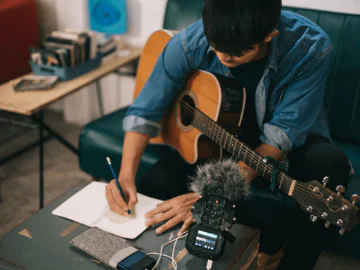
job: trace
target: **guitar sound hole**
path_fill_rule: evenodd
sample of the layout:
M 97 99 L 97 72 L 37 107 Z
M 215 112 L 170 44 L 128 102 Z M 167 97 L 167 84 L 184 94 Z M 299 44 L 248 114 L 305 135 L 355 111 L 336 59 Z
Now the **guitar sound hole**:
M 195 104 L 193 100 L 190 96 L 186 95 L 187 96 L 184 96 L 181 103 L 180 104 L 180 112 L 181 122 L 184 126 L 188 126 L 191 125 L 194 117 L 194 113 L 193 109 L 195 108 Z

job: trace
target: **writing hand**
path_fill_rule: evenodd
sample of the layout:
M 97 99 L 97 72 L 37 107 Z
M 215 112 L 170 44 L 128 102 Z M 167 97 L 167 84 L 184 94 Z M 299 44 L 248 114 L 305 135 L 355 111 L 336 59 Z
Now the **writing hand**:
M 138 201 L 137 197 L 137 193 L 135 184 L 135 180 L 129 179 L 119 179 L 120 184 L 122 188 L 126 198 L 128 200 L 128 204 L 125 203 L 116 184 L 115 180 L 112 180 L 106 187 L 106 198 L 110 209 L 118 214 L 125 216 L 128 216 L 128 209 L 132 210 Z

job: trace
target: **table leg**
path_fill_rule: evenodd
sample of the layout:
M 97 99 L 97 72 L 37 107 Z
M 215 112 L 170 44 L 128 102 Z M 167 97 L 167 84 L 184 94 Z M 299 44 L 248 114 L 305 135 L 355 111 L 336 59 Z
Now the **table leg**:
M 1 186 L 2 181 L 0 177 L 0 203 L 2 200 L 2 184 Z
M 75 154 L 78 155 L 78 149 L 69 142 L 64 138 L 57 132 L 44 122 L 43 120 L 39 119 L 39 117 L 32 117 L 40 124 L 41 123 L 43 130 L 45 130 L 50 133 L 51 136 L 54 137 L 57 141 L 61 143 Z
M 136 77 L 138 68 L 139 61 L 138 60 L 134 60 L 133 62 L 132 60 L 132 64 L 134 73 L 134 77 Z
M 103 116 L 104 115 L 103 100 L 102 98 L 101 83 L 99 78 L 97 81 L 96 79 L 96 84 L 97 96 L 98 104 L 99 108 L 100 116 Z
M 39 203 L 41 209 L 44 205 L 44 146 L 46 142 L 52 138 L 58 139 L 56 140 L 61 143 L 75 154 L 78 155 L 78 149 L 70 143 L 58 133 L 45 123 L 43 119 L 43 112 L 41 111 L 36 115 L 31 116 L 38 125 L 39 133 L 39 141 L 33 142 L 17 151 L 9 155 L 4 158 L 0 159 L 0 166 L 19 156 L 27 151 L 39 146 L 39 182 L 39 188 L 40 186 Z M 0 182 L 0 202 L 1 200 L 1 184 Z M 45 130 L 48 133 L 45 137 Z
M 40 209 L 42 209 L 44 205 L 44 136 L 43 117 L 43 113 L 41 110 L 39 113 L 39 160 L 39 169 L 40 183 L 39 193 L 40 191 L 39 197 Z
M 21 155 L 30 150 L 39 146 L 40 142 L 40 141 L 37 140 L 36 142 L 33 142 L 26 146 L 14 152 L 2 159 L 0 159 L 0 166 L 1 166 Z M 44 144 L 46 142 L 53 138 L 53 135 L 51 134 L 47 134 L 43 139 Z

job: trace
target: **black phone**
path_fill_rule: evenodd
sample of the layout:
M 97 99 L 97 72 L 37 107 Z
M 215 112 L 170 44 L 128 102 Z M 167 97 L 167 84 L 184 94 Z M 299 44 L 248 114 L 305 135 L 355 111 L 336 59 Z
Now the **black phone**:
M 156 262 L 156 260 L 140 251 L 137 251 L 118 263 L 117 268 L 119 270 L 150 270 L 155 266 Z

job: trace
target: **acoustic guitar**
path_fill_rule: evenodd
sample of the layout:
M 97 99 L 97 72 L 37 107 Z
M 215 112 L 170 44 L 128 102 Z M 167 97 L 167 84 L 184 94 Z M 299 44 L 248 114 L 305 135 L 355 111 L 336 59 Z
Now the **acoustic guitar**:
M 245 89 L 241 88 L 235 80 L 218 77 L 206 71 L 196 71 L 190 75 L 184 88 L 178 95 L 170 109 L 161 122 L 162 130 L 158 137 L 151 139 L 150 143 L 166 144 L 175 148 L 188 163 L 195 163 L 198 159 L 211 158 L 221 158 L 224 150 L 231 154 L 234 158 L 239 159 L 256 171 L 266 179 L 271 181 L 274 168 L 272 164 L 267 164 L 265 159 L 234 136 L 230 128 L 225 129 L 224 127 L 236 128 L 241 126 L 246 100 L 246 94 Z M 278 188 L 296 200 L 303 211 L 308 212 L 312 221 L 319 219 L 324 220 L 327 228 L 332 224 L 340 228 L 339 232 L 342 236 L 346 230 L 350 230 L 359 223 L 360 215 L 359 209 L 356 204 L 360 197 L 354 193 L 351 203 L 341 195 L 345 190 L 343 186 L 338 186 L 335 193 L 326 187 L 329 177 L 324 177 L 323 184 L 315 180 L 305 183 L 296 180 L 281 170 L 277 175 L 276 184 Z M 160 30 L 153 33 L 148 39 L 139 62 L 134 98 L 137 97 L 151 73 L 159 56 L 173 35 L 171 31 Z

